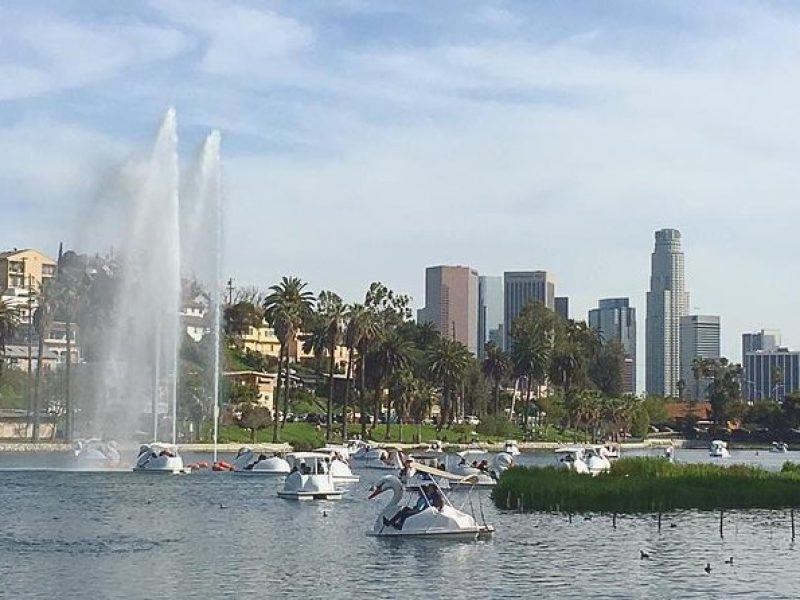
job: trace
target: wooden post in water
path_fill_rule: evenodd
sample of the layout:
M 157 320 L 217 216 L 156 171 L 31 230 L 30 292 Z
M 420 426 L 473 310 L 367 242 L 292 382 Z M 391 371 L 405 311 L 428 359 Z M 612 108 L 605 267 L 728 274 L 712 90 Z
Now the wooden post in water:
M 790 511 L 791 527 L 791 538 L 793 542 L 795 539 L 795 522 L 794 515 L 794 511 L 793 507 Z
M 572 513 L 570 512 L 568 513 L 569 523 L 572 523 Z
M 616 529 L 616 519 L 617 515 L 616 512 L 614 512 L 612 518 L 612 525 L 613 529 Z
M 724 537 L 723 530 L 723 522 L 724 510 L 721 509 L 720 511 L 719 530 L 721 539 L 722 538 Z
M 661 532 L 662 520 L 662 514 L 660 511 L 658 514 L 658 529 L 659 533 Z

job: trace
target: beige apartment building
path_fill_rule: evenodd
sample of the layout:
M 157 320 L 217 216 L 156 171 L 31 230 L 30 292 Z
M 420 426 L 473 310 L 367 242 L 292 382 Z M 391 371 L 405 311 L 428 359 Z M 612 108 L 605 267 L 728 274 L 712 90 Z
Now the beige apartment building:
M 39 290 L 43 282 L 54 278 L 56 274 L 56 262 L 37 250 L 31 249 L 25 249 L 19 250 L 16 249 L 0 253 L 0 292 L 10 295 L 16 295 L 13 291 L 30 289 Z
M 241 336 L 244 348 L 268 356 L 278 358 L 280 347 L 280 342 L 273 329 L 265 324 L 260 327 L 250 327 L 247 333 Z M 313 361 L 314 357 L 312 353 L 304 352 L 303 347 L 304 334 L 300 332 L 296 336 L 289 349 L 289 354 L 292 360 L 299 362 Z M 348 349 L 343 346 L 337 346 L 335 350 L 334 359 L 337 366 L 340 370 L 345 370 L 348 362 Z

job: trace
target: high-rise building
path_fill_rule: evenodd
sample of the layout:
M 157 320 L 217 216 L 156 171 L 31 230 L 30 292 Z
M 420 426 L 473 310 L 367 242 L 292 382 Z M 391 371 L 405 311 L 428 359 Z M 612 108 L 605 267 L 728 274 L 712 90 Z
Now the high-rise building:
M 770 399 L 779 401 L 785 396 L 800 389 L 800 352 L 779 347 L 771 351 L 757 350 L 746 353 L 743 362 L 743 392 L 747 400 L 751 402 Z
M 609 298 L 599 300 L 598 307 L 589 311 L 588 318 L 588 325 L 598 332 L 603 343 L 607 343 L 613 340 L 620 343 L 624 351 L 624 374 L 623 389 L 625 393 L 636 394 L 636 308 L 630 307 L 629 298 Z
M 684 269 L 684 257 L 681 247 L 681 233 L 674 229 L 663 229 L 655 232 L 655 247 L 651 257 L 651 266 L 650 289 L 647 293 L 646 322 L 646 346 L 645 350 L 646 374 L 646 390 L 648 394 L 668 396 L 677 396 L 677 383 L 681 376 L 680 369 L 680 318 L 688 314 L 689 295 L 685 288 Z
M 484 354 L 484 346 L 489 340 L 502 347 L 503 305 L 503 284 L 502 277 L 496 276 L 479 276 L 478 305 L 478 355 L 481 359 Z
M 781 344 L 781 335 L 779 330 L 766 330 L 762 329 L 760 332 L 746 333 L 742 335 L 742 365 L 744 365 L 746 353 L 758 351 L 775 351 Z
M 417 312 L 420 322 L 431 322 L 442 335 L 460 341 L 473 353 L 477 353 L 478 341 L 478 272 L 470 267 L 460 266 L 435 266 L 426 268 L 425 308 Z
M 569 297 L 565 296 L 560 297 L 555 297 L 554 304 L 554 310 L 562 319 L 567 320 L 569 319 Z
M 532 300 L 539 301 L 551 310 L 555 310 L 555 280 L 552 274 L 546 271 L 515 271 L 504 273 L 504 349 L 510 349 L 510 334 L 513 323 L 525 305 Z
M 708 315 L 688 315 L 681 318 L 680 324 L 681 368 L 681 377 L 685 384 L 684 394 L 695 400 L 703 400 L 709 381 L 705 378 L 696 378 L 693 371 L 694 358 L 719 359 L 721 355 L 720 332 L 720 317 Z

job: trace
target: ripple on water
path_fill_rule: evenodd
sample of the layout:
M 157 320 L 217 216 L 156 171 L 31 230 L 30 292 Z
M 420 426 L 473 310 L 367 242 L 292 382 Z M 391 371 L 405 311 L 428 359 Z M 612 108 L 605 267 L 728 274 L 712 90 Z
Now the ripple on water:
M 365 536 L 385 500 L 366 500 L 369 486 L 379 475 L 362 470 L 362 481 L 350 486 L 343 501 L 302 504 L 277 499 L 280 479 L 239 478 L 228 474 L 201 474 L 188 477 L 150 477 L 129 473 L 0 473 L 0 572 L 5 596 L 12 598 L 233 598 L 301 597 L 307 599 L 475 597 L 480 598 L 518 598 L 536 596 L 559 598 L 798 598 L 792 578 L 799 557 L 791 540 L 787 515 L 779 510 L 725 514 L 725 538 L 719 538 L 718 514 L 687 511 L 665 516 L 660 534 L 654 517 L 620 517 L 614 530 L 609 517 L 595 514 L 589 519 L 551 514 L 523 514 L 495 510 L 486 496 L 482 501 L 486 516 L 498 529 L 493 540 L 465 543 L 436 540 L 381 540 Z M 535 455 L 525 460 L 545 462 L 551 456 Z M 641 561 L 640 550 L 646 550 L 652 558 Z M 702 570 L 707 561 L 713 566 L 709 575 Z M 733 566 L 723 564 L 731 555 L 736 558 Z

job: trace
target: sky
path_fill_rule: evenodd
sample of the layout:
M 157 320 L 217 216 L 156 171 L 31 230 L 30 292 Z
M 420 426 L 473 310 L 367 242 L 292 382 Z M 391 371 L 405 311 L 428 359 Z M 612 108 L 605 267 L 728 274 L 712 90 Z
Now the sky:
M 682 230 L 692 313 L 722 315 L 723 353 L 740 360 L 740 333 L 763 328 L 781 329 L 785 345 L 800 347 L 800 320 L 794 307 L 800 288 L 794 241 L 800 209 L 800 119 L 800 6 L 791 2 L 703 1 L 512 2 L 319 0 L 315 1 L 169 0 L 133 3 L 120 0 L 5 0 L 0 13 L 0 247 L 36 247 L 54 255 L 59 241 L 82 250 L 93 223 L 84 208 L 103 202 L 101 181 L 117 166 L 148 151 L 165 109 L 176 106 L 183 156 L 191 156 L 211 128 L 222 131 L 225 202 L 225 266 L 236 285 L 269 286 L 286 273 L 304 278 L 313 290 L 335 289 L 347 300 L 359 300 L 370 281 L 379 280 L 423 303 L 424 267 L 439 264 L 467 264 L 490 276 L 508 270 L 548 270 L 556 274 L 558 295 L 570 296 L 572 316 L 580 318 L 602 297 L 629 296 L 638 313 L 640 371 L 643 375 L 645 298 L 654 231 L 665 226 Z

